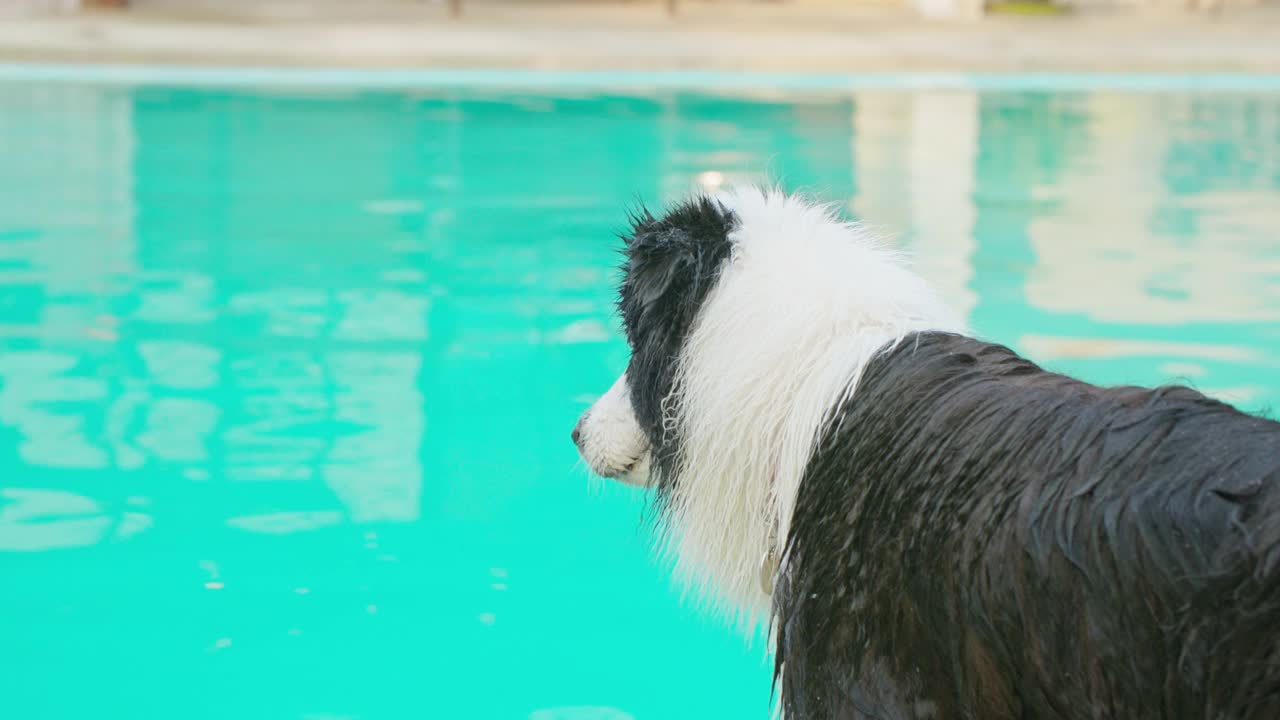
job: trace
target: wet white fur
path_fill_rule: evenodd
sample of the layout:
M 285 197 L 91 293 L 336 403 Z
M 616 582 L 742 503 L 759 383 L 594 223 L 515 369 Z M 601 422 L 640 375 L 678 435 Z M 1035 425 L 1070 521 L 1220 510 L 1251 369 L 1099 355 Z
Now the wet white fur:
M 963 323 L 942 304 L 928 285 L 908 269 L 902 258 L 861 227 L 839 220 L 831 210 L 779 192 L 744 189 L 717 194 L 717 200 L 738 217 L 731 257 L 706 300 L 682 349 L 676 385 L 677 425 L 682 451 L 666 547 L 675 554 L 678 575 L 752 626 L 766 615 L 770 599 L 760 584 L 762 559 L 785 539 L 802 475 L 830 412 L 851 393 L 864 367 L 873 357 L 910 332 L 929 329 L 963 331 Z M 616 408 L 617 387 L 600 401 Z M 609 441 L 635 448 L 634 439 Z M 630 482 L 647 482 L 647 478 L 632 474 Z M 643 436 L 638 427 L 623 430 Z
M 620 480 L 629 484 L 643 485 L 648 483 L 649 455 L 649 444 L 646 436 L 635 419 L 625 372 L 605 394 L 594 403 L 579 424 L 580 437 L 579 442 L 581 455 L 593 472 L 601 476 Z

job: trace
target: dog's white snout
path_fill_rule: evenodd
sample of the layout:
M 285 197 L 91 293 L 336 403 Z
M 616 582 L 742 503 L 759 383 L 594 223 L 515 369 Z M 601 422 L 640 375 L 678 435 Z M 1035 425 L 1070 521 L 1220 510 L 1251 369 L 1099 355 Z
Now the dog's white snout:
M 631 484 L 644 485 L 649 484 L 649 444 L 646 436 L 636 419 L 631 403 L 625 372 L 607 392 L 582 415 L 571 434 L 573 440 L 583 458 L 594 473 L 603 477 L 612 478 Z

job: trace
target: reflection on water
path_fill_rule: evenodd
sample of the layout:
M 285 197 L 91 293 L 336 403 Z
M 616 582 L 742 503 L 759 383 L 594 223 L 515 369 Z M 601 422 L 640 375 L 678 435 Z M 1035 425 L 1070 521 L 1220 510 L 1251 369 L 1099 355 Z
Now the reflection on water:
M 1081 313 L 1101 322 L 1176 325 L 1192 322 L 1231 323 L 1280 321 L 1280 244 L 1275 237 L 1280 224 L 1280 204 L 1276 203 L 1280 147 L 1280 120 L 1271 104 L 1248 98 L 1195 99 L 1179 101 L 1107 94 L 1082 102 L 1092 157 L 1076 160 L 1086 170 L 1064 174 L 1054 185 L 1036 188 L 1036 200 L 1056 207 L 1033 221 L 1030 233 L 1036 261 L 1026 280 L 1027 297 L 1034 306 L 1059 313 Z
M 1258 410 L 1280 402 L 1280 96 L 928 92 L 747 100 L 685 94 L 627 97 L 207 92 L 9 85 L 0 90 L 0 575 L 0 706 L 16 717 L 300 717 L 641 718 L 766 717 L 769 668 L 721 627 L 682 603 L 645 545 L 638 494 L 611 486 L 592 494 L 566 435 L 574 417 L 626 362 L 612 310 L 616 233 L 633 201 L 668 202 L 692 188 L 771 179 L 827 197 L 898 240 L 979 333 L 1012 344 L 1046 364 L 1103 382 L 1185 381 Z

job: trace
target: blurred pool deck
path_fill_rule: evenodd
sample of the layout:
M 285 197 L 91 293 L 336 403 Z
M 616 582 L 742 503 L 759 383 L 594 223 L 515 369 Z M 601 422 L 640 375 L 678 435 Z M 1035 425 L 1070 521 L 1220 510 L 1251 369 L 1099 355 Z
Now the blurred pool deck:
M 977 21 L 940 23 L 917 20 L 901 5 L 839 4 L 821 0 L 781 3 L 701 2 L 682 0 L 676 17 L 668 16 L 663 0 L 513 2 L 509 0 L 465 0 L 461 18 L 451 18 L 446 2 L 361 2 L 344 5 L 285 2 L 188 3 L 154 0 L 143 8 L 51 14 L 11 12 L 0 18 L 0 61 L 310 67 L 563 70 L 582 71 L 658 70 L 832 72 L 932 71 L 937 72 L 1115 72 L 1280 74 L 1280 3 L 1196 13 L 1173 7 L 1120 11 L 1083 11 L 1063 16 L 1037 17 L 992 15 Z

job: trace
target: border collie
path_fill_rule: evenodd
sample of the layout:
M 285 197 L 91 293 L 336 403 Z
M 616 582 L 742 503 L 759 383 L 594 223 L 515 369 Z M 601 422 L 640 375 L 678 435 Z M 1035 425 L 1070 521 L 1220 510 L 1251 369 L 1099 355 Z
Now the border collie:
M 665 547 L 675 554 L 677 574 L 747 623 L 770 622 L 778 700 L 786 720 L 853 719 L 1174 718 L 1272 720 L 1280 717 L 1280 423 L 1248 415 L 1185 387 L 1099 387 L 1044 370 L 1005 347 L 977 340 L 895 253 L 827 209 L 777 191 L 739 190 L 691 199 L 658 218 L 640 210 L 627 234 L 619 307 L 632 355 L 624 375 L 581 417 L 572 437 L 595 474 L 654 488 Z

